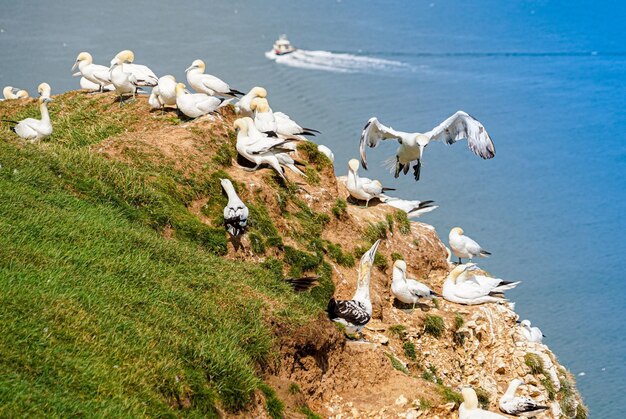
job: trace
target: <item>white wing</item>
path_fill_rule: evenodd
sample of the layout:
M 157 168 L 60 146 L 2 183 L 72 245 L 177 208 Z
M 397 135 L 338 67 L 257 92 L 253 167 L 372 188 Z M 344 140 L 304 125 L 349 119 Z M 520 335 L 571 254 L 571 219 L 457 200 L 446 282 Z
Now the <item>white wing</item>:
M 208 89 L 212 90 L 216 93 L 226 93 L 230 92 L 230 88 L 228 84 L 222 80 L 212 75 L 208 74 L 204 74 L 202 78 L 202 84 Z
M 130 82 L 137 86 L 150 86 L 152 87 L 158 85 L 158 79 L 154 73 L 147 66 L 135 64 L 124 64 L 123 71 L 129 74 L 128 78 Z
M 367 178 L 360 178 L 362 189 L 368 194 L 376 197 L 380 195 L 383 191 L 382 185 L 379 182 L 373 181 Z
M 463 139 L 467 139 L 470 150 L 478 156 L 484 159 L 489 159 L 495 157 L 495 147 L 489 135 L 482 124 L 477 120 L 463 111 L 458 111 L 439 125 L 430 131 L 424 134 L 432 140 L 439 140 L 443 141 L 447 144 L 452 144 Z
M 215 111 L 221 104 L 222 100 L 216 97 L 204 95 L 204 94 L 194 94 L 194 99 L 198 95 L 199 100 L 195 103 L 198 109 L 203 112 L 209 113 Z
M 14 129 L 16 133 L 22 138 L 27 139 L 32 139 L 36 138 L 39 134 L 37 127 L 38 120 L 32 118 L 28 118 L 21 121 L 16 125 Z
M 393 138 L 398 140 L 398 142 L 402 143 L 402 137 L 405 133 L 393 130 L 393 129 L 382 124 L 378 121 L 376 117 L 371 117 L 362 130 L 359 149 L 360 149 L 360 153 L 361 163 L 364 169 L 367 169 L 366 152 L 366 147 L 376 147 L 381 140 L 385 140 Z

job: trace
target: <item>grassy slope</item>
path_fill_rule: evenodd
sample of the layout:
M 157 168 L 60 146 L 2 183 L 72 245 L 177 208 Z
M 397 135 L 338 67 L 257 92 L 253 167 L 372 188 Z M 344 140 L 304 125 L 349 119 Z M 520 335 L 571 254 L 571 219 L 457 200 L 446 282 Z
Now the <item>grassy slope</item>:
M 225 238 L 223 231 L 203 224 L 185 208 L 189 200 L 215 190 L 214 178 L 191 181 L 175 171 L 165 168 L 156 174 L 149 165 L 116 163 L 92 151 L 94 144 L 126 130 L 139 129 L 141 122 L 133 114 L 133 105 L 122 111 L 109 105 L 111 97 L 98 98 L 72 93 L 58 97 L 51 109 L 56 131 L 47 143 L 25 146 L 4 125 L 0 130 L 0 346 L 0 416 L 46 415 L 67 416 L 76 414 L 110 416 L 214 414 L 218 405 L 230 411 L 244 407 L 263 384 L 258 377 L 258 366 L 272 359 L 272 334 L 266 318 L 284 322 L 305 321 L 320 311 L 321 299 L 294 294 L 272 270 L 240 262 L 228 261 L 216 255 L 224 252 Z M 36 113 L 36 104 L 12 104 L 6 101 L 0 105 L 0 115 L 11 120 Z M 166 240 L 161 233 L 167 228 L 174 228 L 176 240 Z

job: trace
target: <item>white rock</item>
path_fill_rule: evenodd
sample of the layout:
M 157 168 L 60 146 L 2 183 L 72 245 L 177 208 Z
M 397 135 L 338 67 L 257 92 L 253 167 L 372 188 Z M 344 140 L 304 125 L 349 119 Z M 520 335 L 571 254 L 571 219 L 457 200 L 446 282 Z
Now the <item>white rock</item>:
M 408 400 L 404 395 L 400 395 L 395 401 L 395 405 L 401 407 L 405 406 L 408 402 Z

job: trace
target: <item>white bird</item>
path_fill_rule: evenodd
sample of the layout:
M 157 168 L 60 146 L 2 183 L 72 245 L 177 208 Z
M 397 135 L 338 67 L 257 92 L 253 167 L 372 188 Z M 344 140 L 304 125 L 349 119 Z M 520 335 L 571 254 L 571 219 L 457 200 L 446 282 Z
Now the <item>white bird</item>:
M 263 98 L 256 98 L 252 100 L 250 107 L 254 112 L 254 122 L 257 129 L 267 135 L 273 137 L 278 137 L 278 129 L 276 121 L 272 111 L 269 106 L 267 99 Z
M 289 116 L 282 112 L 274 112 L 273 114 L 276 121 L 277 127 L 277 132 L 279 135 L 292 136 L 303 136 L 301 135 L 310 136 L 314 136 L 321 132 L 311 128 L 304 128 L 291 119 Z
M 396 139 L 400 145 L 397 149 L 396 156 L 386 160 L 391 170 L 395 172 L 394 177 L 399 177 L 400 172 L 408 173 L 411 163 L 415 160 L 414 175 L 416 182 L 420 177 L 420 172 L 423 153 L 424 148 L 432 141 L 442 140 L 447 144 L 452 144 L 463 139 L 467 139 L 470 150 L 484 159 L 489 159 L 495 157 L 495 147 L 486 130 L 480 122 L 463 111 L 458 111 L 435 128 L 425 133 L 409 133 L 395 130 L 382 124 L 374 117 L 370 118 L 364 127 L 361 135 L 360 146 L 361 163 L 367 170 L 366 147 L 376 147 L 381 140 Z
M 149 97 L 148 102 L 152 109 L 164 109 L 166 106 L 175 107 L 177 99 L 176 86 L 177 85 L 175 77 L 171 75 L 166 75 L 159 78 L 158 81 L 157 86 L 153 87 L 152 91 Z
M 330 319 L 345 326 L 348 333 L 360 332 L 366 324 L 370 321 L 372 314 L 372 306 L 370 298 L 370 287 L 371 271 L 374 261 L 376 252 L 381 240 L 379 238 L 368 251 L 364 253 L 361 259 L 358 274 L 357 289 L 351 300 L 336 300 L 332 297 L 329 301 L 327 311 Z
M 318 144 L 318 151 L 325 155 L 326 155 L 331 162 L 334 163 L 334 154 L 330 148 L 324 145 L 320 144 L 319 146 Z
M 253 120 L 247 116 L 234 121 L 234 127 L 238 130 L 236 148 L 239 154 L 247 160 L 255 164 L 253 168 L 244 170 L 253 171 L 266 164 L 273 168 L 283 179 L 285 178 L 281 164 L 303 177 L 306 175 L 295 166 L 296 162 L 287 154 L 291 149 L 284 147 L 292 140 L 281 140 L 264 136 L 256 130 Z
M 227 231 L 233 236 L 238 236 L 244 233 L 247 226 L 249 210 L 237 194 L 231 181 L 227 179 L 220 179 L 221 185 L 228 197 L 228 202 L 224 210 L 224 221 Z
M 441 297 L 441 296 L 422 283 L 411 278 L 407 278 L 406 273 L 407 266 L 405 261 L 401 260 L 396 260 L 393 266 L 391 290 L 392 294 L 401 302 L 407 304 L 412 304 L 414 308 L 417 303 L 422 299 L 431 299 L 434 297 Z
M 417 218 L 424 214 L 434 210 L 438 208 L 438 206 L 434 204 L 433 200 L 422 201 L 416 200 L 406 200 L 399 198 L 391 197 L 384 194 L 378 198 L 385 204 L 401 210 L 407 213 L 407 217 L 412 218 Z
M 245 96 L 241 97 L 235 107 L 240 116 L 245 117 L 249 117 L 254 118 L 254 113 L 251 104 L 254 99 L 258 97 L 261 98 L 266 98 L 267 92 L 265 88 L 257 86 L 254 86 Z
M 92 82 L 82 76 L 80 72 L 77 72 L 71 75 L 74 77 L 80 77 L 79 83 L 80 89 L 85 90 L 91 92 L 101 92 L 101 86 L 98 84 Z M 116 90 L 112 84 L 106 84 L 102 89 L 102 91 L 111 91 Z
M 522 281 L 513 282 L 481 275 L 477 275 L 472 272 L 479 270 L 475 264 L 466 264 L 464 265 L 459 265 L 452 270 L 444 282 L 442 292 L 444 299 L 456 303 L 467 305 L 475 305 L 485 303 L 506 301 L 501 293 L 514 288 Z
M 526 417 L 532 417 L 548 409 L 549 407 L 544 405 L 540 405 L 532 399 L 528 397 L 514 397 L 518 386 L 525 383 L 521 380 L 517 378 L 510 382 L 506 392 L 501 398 L 499 402 L 499 406 L 501 411 L 510 415 Z
M 545 337 L 542 332 L 538 327 L 531 327 L 531 321 L 527 320 L 520 321 L 521 329 L 523 335 L 529 342 L 533 342 L 542 343 L 543 337 Z
M 461 391 L 464 400 L 459 407 L 459 419 L 506 419 L 505 417 L 499 414 L 481 409 L 479 407 L 477 395 L 471 387 L 464 387 Z
M 38 85 L 38 92 L 40 97 L 43 98 L 50 98 L 51 96 L 51 88 L 49 84 L 44 82 Z
M 104 91 L 104 87 L 111 84 L 111 79 L 110 68 L 102 65 L 93 64 L 93 57 L 87 52 L 80 52 L 72 68 L 72 72 L 77 66 L 83 78 L 90 82 L 94 85 L 98 86 L 97 90 L 101 92 Z
M 5 100 L 9 100 L 26 98 L 30 97 L 27 91 L 12 87 L 13 86 L 7 86 L 3 88 L 3 95 Z
M 179 110 L 185 115 L 190 118 L 196 118 L 205 115 L 218 109 L 223 101 L 223 99 L 202 93 L 197 93 L 193 94 L 187 91 L 183 83 L 178 83 L 175 88 L 176 96 L 176 104 Z
M 38 99 L 40 104 L 41 119 L 29 118 L 19 121 L 3 120 L 16 125 L 11 128 L 17 135 L 26 140 L 34 143 L 52 134 L 53 129 L 51 123 L 47 106 L 47 104 L 53 101 L 53 99 L 46 97 L 42 97 Z
M 449 237 L 449 244 L 452 251 L 459 259 L 459 263 L 462 263 L 461 258 L 468 258 L 470 263 L 474 257 L 486 257 L 492 254 L 485 250 L 475 241 L 469 237 L 464 235 L 463 229 L 459 227 L 455 227 L 450 230 Z
M 348 169 L 349 169 L 347 177 L 346 186 L 351 196 L 357 199 L 366 201 L 366 208 L 368 205 L 370 200 L 374 198 L 380 198 L 383 192 L 396 189 L 383 187 L 381 183 L 377 180 L 372 180 L 368 178 L 361 178 L 358 174 L 359 162 L 355 159 L 351 159 L 348 163 Z
M 239 95 L 244 95 L 244 93 L 231 88 L 226 82 L 210 74 L 204 74 L 205 68 L 205 63 L 201 60 L 194 60 L 190 67 L 185 70 L 187 76 L 187 80 L 190 86 L 198 92 L 204 93 L 210 95 L 226 96 L 231 97 L 236 97 Z
M 131 94 L 134 98 L 139 87 L 143 86 L 152 87 L 156 86 L 158 82 L 157 76 L 147 67 L 143 65 L 133 64 L 134 60 L 134 53 L 128 49 L 120 52 L 111 60 L 110 75 L 111 82 L 115 88 L 115 90 L 120 97 L 120 105 L 124 94 Z

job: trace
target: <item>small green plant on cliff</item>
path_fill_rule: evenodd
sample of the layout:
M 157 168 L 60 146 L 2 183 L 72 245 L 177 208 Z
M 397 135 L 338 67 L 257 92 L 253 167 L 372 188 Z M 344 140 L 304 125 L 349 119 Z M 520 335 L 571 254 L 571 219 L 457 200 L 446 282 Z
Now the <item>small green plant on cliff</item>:
M 260 383 L 259 388 L 265 397 L 265 401 L 266 409 L 270 417 L 274 419 L 282 419 L 284 416 L 284 404 L 278 397 L 273 389 L 265 383 Z
M 410 373 L 409 372 L 406 367 L 402 364 L 402 362 L 397 359 L 393 354 L 389 353 L 385 353 L 385 355 L 389 358 L 394 369 L 395 369 L 404 373 L 408 375 Z
M 300 412 L 305 415 L 305 419 L 323 419 L 323 417 L 322 416 L 317 414 L 311 410 L 308 406 L 303 406 L 300 408 Z
M 532 353 L 528 353 L 524 355 L 525 363 L 529 368 L 532 374 L 535 375 L 541 374 L 546 375 L 545 372 L 543 363 L 541 359 L 537 354 Z
M 457 312 L 455 314 L 454 323 L 453 340 L 456 344 L 461 346 L 464 344 L 465 340 L 465 335 L 464 333 L 459 331 L 463 325 L 464 324 L 464 320 L 462 316 Z
M 426 315 L 424 322 L 424 331 L 429 334 L 437 338 L 441 337 L 445 330 L 445 324 L 443 318 L 439 316 L 435 315 Z
M 289 386 L 289 392 L 292 396 L 293 395 L 301 393 L 301 391 L 300 386 L 296 383 L 291 383 Z
M 393 325 L 388 328 L 389 334 L 398 338 L 403 339 L 407 327 L 401 324 L 395 324 L 397 325 Z
M 448 387 L 441 384 L 438 387 L 438 389 L 443 398 L 446 403 L 454 403 L 458 405 L 463 402 L 463 398 L 461 394 Z
M 342 248 L 340 244 L 334 244 L 330 242 L 326 242 L 325 248 L 329 257 L 340 265 L 346 267 L 351 267 L 355 266 L 355 259 L 351 254 L 343 252 Z
M 476 393 L 478 399 L 479 405 L 482 409 L 488 409 L 490 402 L 490 395 L 484 388 L 480 387 L 474 387 L 474 389 Z
M 403 349 L 406 357 L 410 360 L 415 362 L 417 359 L 416 353 L 415 346 L 412 342 L 408 341 L 403 344 Z
M 297 148 L 304 156 L 306 161 L 316 166 L 315 167 L 319 170 L 324 168 L 328 168 L 332 167 L 332 163 L 329 158 L 318 150 L 317 145 L 313 142 L 307 141 L 303 141 L 298 144 Z
M 333 214 L 337 219 L 344 219 L 347 213 L 347 204 L 346 200 L 339 198 L 337 198 L 331 210 Z
M 404 258 L 402 254 L 395 252 L 394 251 L 391 255 L 391 258 L 393 262 L 397 261 L 398 260 L 404 260 Z
M 388 226 L 386 222 L 381 221 L 377 223 L 368 223 L 364 235 L 364 239 L 369 245 L 373 244 L 376 240 L 381 239 L 387 239 L 387 230 Z
M 394 217 L 398 230 L 401 234 L 406 235 L 411 232 L 411 228 L 410 221 L 405 211 L 398 210 L 394 212 Z

